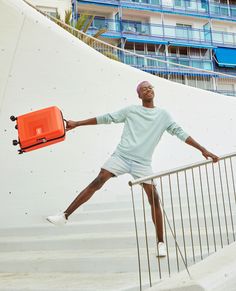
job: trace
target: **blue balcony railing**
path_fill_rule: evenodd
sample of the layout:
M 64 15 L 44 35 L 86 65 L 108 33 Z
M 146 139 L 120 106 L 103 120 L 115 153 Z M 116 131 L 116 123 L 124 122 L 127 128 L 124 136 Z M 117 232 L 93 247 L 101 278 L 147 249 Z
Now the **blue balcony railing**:
M 213 65 L 211 60 L 194 59 L 195 60 L 188 58 L 175 58 L 169 57 L 165 58 L 163 57 L 157 56 L 157 60 L 154 60 L 155 56 L 145 54 L 146 58 L 130 55 L 124 55 L 122 61 L 127 64 L 143 70 L 146 71 L 155 71 L 160 72 L 160 71 L 164 72 L 166 71 L 185 72 L 187 73 L 192 72 L 192 69 L 185 68 L 183 67 L 179 67 L 174 64 L 180 64 L 185 66 L 189 66 L 201 69 L 207 70 L 211 70 L 213 69 Z M 165 63 L 160 61 L 160 60 L 164 60 L 170 62 L 172 63 Z M 153 58 L 151 59 L 147 58 L 149 57 Z
M 219 90 L 221 89 L 214 90 L 210 89 L 209 91 L 215 92 L 221 94 L 229 96 L 236 97 L 236 91 L 234 90 Z
M 79 2 L 85 2 L 94 3 L 102 5 L 102 4 L 109 5 L 120 6 L 124 8 L 129 8 L 156 11 L 170 12 L 178 14 L 193 15 L 205 17 L 209 17 L 219 19 L 232 20 L 236 20 L 236 5 L 232 5 L 217 3 L 212 2 L 208 0 L 76 0 Z
M 219 16 L 223 18 L 228 18 L 236 20 L 236 5 L 230 5 L 215 3 L 210 3 L 209 7 L 210 11 L 210 15 L 213 16 Z
M 124 37 L 129 40 L 150 41 L 158 43 L 168 43 L 182 45 L 195 45 L 203 47 L 209 47 L 221 45 L 227 47 L 236 47 L 236 33 L 223 32 L 219 31 L 212 31 L 209 29 L 199 29 L 187 27 L 174 26 L 168 25 L 156 24 L 144 23 L 132 21 L 127 20 L 117 21 L 110 19 L 105 19 L 95 18 L 93 25 L 89 31 L 93 33 L 100 28 L 106 27 L 108 30 L 104 36 L 117 37 Z

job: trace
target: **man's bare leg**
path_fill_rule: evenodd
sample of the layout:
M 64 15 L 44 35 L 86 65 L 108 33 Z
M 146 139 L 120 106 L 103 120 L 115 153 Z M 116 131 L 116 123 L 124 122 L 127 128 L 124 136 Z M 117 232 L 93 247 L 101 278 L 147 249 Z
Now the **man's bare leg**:
M 80 193 L 75 199 L 64 212 L 65 214 L 66 219 L 80 206 L 91 198 L 95 192 L 101 188 L 105 183 L 108 180 L 112 177 L 114 177 L 114 174 L 113 174 L 108 171 L 104 169 L 101 169 L 101 170 L 97 177 L 81 192 Z
M 157 239 L 158 237 L 158 242 L 163 242 L 163 222 L 162 213 L 159 200 L 158 194 L 154 185 L 148 184 L 143 184 L 144 189 L 148 197 L 149 205 L 150 203 L 151 207 L 152 219 L 156 229 Z
M 87 186 L 75 199 L 64 212 L 56 215 L 48 216 L 46 220 L 55 225 L 60 226 L 64 225 L 67 221 L 68 217 L 81 205 L 90 199 L 94 193 L 102 187 L 107 180 L 114 176 L 113 174 L 108 171 L 104 169 L 101 169 L 100 173 L 98 175 L 94 180 L 94 181 Z

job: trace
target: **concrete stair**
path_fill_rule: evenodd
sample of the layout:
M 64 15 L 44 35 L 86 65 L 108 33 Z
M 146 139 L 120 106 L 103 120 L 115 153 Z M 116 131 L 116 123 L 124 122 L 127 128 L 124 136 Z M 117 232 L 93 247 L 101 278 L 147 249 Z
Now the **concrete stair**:
M 120 201 L 101 204 L 88 203 L 83 207 L 83 211 L 76 212 L 71 218 L 69 223 L 63 227 L 56 227 L 48 223 L 42 217 L 42 224 L 26 228 L 10 228 L 0 229 L 1 240 L 0 245 L 0 291 L 19 290 L 43 291 L 66 290 L 70 291 L 95 290 L 139 290 L 138 264 L 136 242 L 134 227 L 132 207 L 129 201 Z M 168 258 L 157 259 L 154 227 L 151 219 L 149 205 L 146 210 L 150 266 L 153 284 L 166 277 L 171 273 L 179 271 L 185 268 L 180 255 L 176 250 L 174 240 L 167 226 Z M 183 236 L 180 217 L 176 214 L 175 221 L 177 239 L 184 257 L 186 253 L 189 266 L 211 254 L 214 250 L 212 246 L 207 247 L 207 243 L 203 216 L 200 217 L 201 249 L 199 242 L 199 234 L 195 226 L 191 236 L 189 227 L 184 228 L 186 249 L 183 249 Z M 146 246 L 143 218 L 143 211 L 140 204 L 136 210 L 139 237 L 140 253 L 143 286 L 149 287 L 149 281 Z M 220 238 L 217 234 L 217 248 L 220 248 Z M 192 238 L 195 246 L 194 253 L 191 246 Z M 193 214 L 192 223 L 196 225 L 196 218 Z M 189 219 L 185 214 L 184 221 Z M 225 231 L 221 236 L 226 237 Z M 213 230 L 209 229 L 208 234 Z
M 1 240 L 0 245 L 0 291 L 8 291 L 12 290 L 51 291 L 66 290 L 70 291 L 103 290 L 139 290 L 138 263 L 132 209 L 128 200 L 121 203 L 114 203 L 95 205 L 89 204 L 84 207 L 83 211 L 79 211 L 72 216 L 70 221 L 65 227 L 55 227 L 47 222 L 42 217 L 42 223 L 33 227 L 23 228 L 10 228 L 0 229 Z M 158 279 L 156 270 L 155 241 L 154 233 L 150 238 L 153 243 L 150 257 L 153 273 Z M 146 257 L 141 259 L 145 264 L 143 271 L 143 285 L 149 287 L 146 261 Z M 148 226 L 153 233 L 154 228 L 149 217 Z M 142 242 L 142 257 L 147 254 Z M 143 233 L 141 240 L 144 240 Z

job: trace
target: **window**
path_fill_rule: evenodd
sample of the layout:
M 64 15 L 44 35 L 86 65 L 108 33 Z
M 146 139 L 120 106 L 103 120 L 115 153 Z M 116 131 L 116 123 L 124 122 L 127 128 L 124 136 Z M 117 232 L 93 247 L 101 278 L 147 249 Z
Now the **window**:
M 123 31 L 131 33 L 142 32 L 142 26 L 141 22 L 137 22 L 125 20 L 123 22 Z
M 234 85 L 232 84 L 222 84 L 218 83 L 217 85 L 217 89 L 223 91 L 234 91 Z
M 201 57 L 208 59 L 210 58 L 210 50 L 208 49 L 201 49 Z
M 160 4 L 160 0 L 149 0 L 149 3 L 155 5 L 159 5 Z
M 143 67 L 145 63 L 145 61 L 143 57 L 137 57 L 137 59 L 136 57 L 137 65 Z
M 193 67 L 201 69 L 202 67 L 202 63 L 199 61 L 192 61 L 192 65 Z
M 227 4 L 227 0 L 214 0 L 215 3 L 223 4 Z
M 180 47 L 170 46 L 168 49 L 169 56 L 174 56 L 172 57 L 178 56 L 176 57 L 184 58 L 189 57 L 189 49 L 186 47 Z
M 201 76 L 203 77 L 188 76 L 187 79 L 187 84 L 190 86 L 209 90 L 213 88 L 213 83 L 212 78 L 204 76 L 205 77 Z
M 135 57 L 130 55 L 125 55 L 125 63 L 129 65 L 135 65 Z
M 199 1 L 201 2 L 201 8 L 205 10 L 207 9 L 207 0 L 203 0 Z
M 139 32 L 143 34 L 150 34 L 150 25 L 146 23 L 142 23 L 140 29 L 140 31 Z
M 180 57 L 187 57 L 188 55 L 188 51 L 187 47 L 179 47 L 179 53 Z
M 145 53 L 144 48 L 144 44 L 142 43 L 135 43 L 135 49 L 136 53 L 143 54 Z
M 149 55 L 157 53 L 155 51 L 155 45 L 153 44 L 147 44 L 147 52 Z
M 37 5 L 36 7 L 46 13 L 53 17 L 56 17 L 58 13 L 58 9 L 56 7 L 40 6 Z
M 190 64 L 189 60 L 179 60 L 179 64 L 181 65 L 190 66 Z
M 134 51 L 134 43 L 128 42 L 126 42 L 125 45 L 125 49 L 130 51 Z
M 168 53 L 172 56 L 176 56 L 177 54 L 177 47 L 169 47 L 168 49 Z
M 169 80 L 173 81 L 178 83 L 185 84 L 185 79 L 183 75 L 181 76 L 180 74 L 179 76 L 174 74 L 175 75 L 170 75 L 169 78 Z
M 147 63 L 148 67 L 157 67 L 158 65 L 158 61 L 157 60 L 153 60 L 147 59 Z
M 200 49 L 196 48 L 190 48 L 190 56 L 195 57 L 200 57 L 201 53 Z
M 106 27 L 105 18 L 106 17 L 96 16 L 95 17 L 93 23 L 94 28 L 99 29 Z
M 185 0 L 185 4 L 187 8 L 190 8 L 191 6 L 191 0 Z
M 157 48 L 157 54 L 161 56 L 164 56 L 165 54 L 165 45 L 159 45 Z
M 116 31 L 121 31 L 120 15 L 119 13 L 118 13 L 116 13 L 115 16 L 115 23 Z
M 177 37 L 187 39 L 192 38 L 192 25 L 177 23 L 176 24 L 176 35 Z
M 176 22 L 176 26 L 179 27 L 188 28 L 192 28 L 192 25 L 185 24 L 177 23 Z
M 183 6 L 182 1 L 180 0 L 174 0 L 174 6 L 180 7 Z

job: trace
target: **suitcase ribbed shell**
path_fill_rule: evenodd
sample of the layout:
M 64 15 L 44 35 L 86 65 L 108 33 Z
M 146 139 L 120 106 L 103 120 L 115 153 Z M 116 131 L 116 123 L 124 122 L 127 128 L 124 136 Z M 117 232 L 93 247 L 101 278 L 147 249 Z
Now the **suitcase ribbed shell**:
M 31 151 L 65 140 L 65 127 L 62 114 L 60 110 L 56 106 L 52 106 L 47 108 L 25 114 L 17 117 L 17 127 L 20 147 L 23 152 Z

